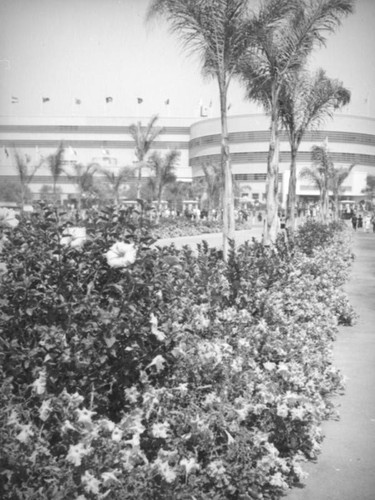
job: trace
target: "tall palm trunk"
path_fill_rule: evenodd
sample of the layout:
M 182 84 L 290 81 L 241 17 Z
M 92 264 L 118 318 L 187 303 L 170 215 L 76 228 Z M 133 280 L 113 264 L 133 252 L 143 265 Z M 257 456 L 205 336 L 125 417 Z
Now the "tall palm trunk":
M 287 202 L 286 213 L 286 226 L 290 232 L 290 234 L 293 234 L 295 227 L 295 218 L 296 196 L 296 189 L 297 177 L 296 173 L 297 161 L 297 156 L 298 146 L 295 142 L 291 147 L 291 155 L 290 174 L 290 178 L 289 182 Z
M 263 237 L 263 244 L 267 246 L 274 243 L 276 240 L 278 229 L 278 185 L 279 163 L 279 143 L 278 108 L 275 98 L 272 108 L 271 117 L 271 129 L 269 149 L 267 163 L 266 201 L 266 220 Z
M 322 191 L 321 202 L 321 216 L 322 222 L 327 222 L 328 214 L 329 201 L 328 180 L 326 177 L 324 180 L 324 186 Z
M 136 197 L 137 199 L 141 199 L 142 180 L 142 168 L 143 160 L 140 160 L 138 164 L 138 173 L 137 186 Z
M 224 183 L 223 204 L 223 251 L 224 259 L 227 260 L 229 251 L 229 240 L 235 238 L 233 191 L 233 184 L 230 157 L 229 144 L 227 117 L 227 90 L 225 81 L 221 82 L 218 78 L 219 82 L 220 101 L 221 113 L 221 163 Z

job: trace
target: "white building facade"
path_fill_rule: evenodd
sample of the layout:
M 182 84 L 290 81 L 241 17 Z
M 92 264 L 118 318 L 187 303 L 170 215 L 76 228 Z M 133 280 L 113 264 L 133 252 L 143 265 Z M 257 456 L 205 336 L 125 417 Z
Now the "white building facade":
M 56 151 L 60 143 L 64 144 L 65 152 L 64 157 L 67 172 L 75 162 L 84 165 L 95 163 L 100 167 L 115 172 L 125 166 L 134 166 L 136 162 L 135 145 L 129 133 L 129 125 L 140 120 L 144 127 L 150 119 L 133 117 L 113 118 L 72 117 L 68 118 L 12 118 L 0 117 L 0 182 L 17 181 L 18 177 L 14 156 L 14 150 L 23 155 L 28 155 L 31 167 Z M 311 146 L 328 141 L 328 147 L 335 166 L 342 167 L 355 166 L 343 187 L 343 198 L 357 201 L 362 198 L 368 175 L 375 175 L 375 119 L 364 117 L 337 114 L 333 120 L 328 120 L 322 130 L 306 132 L 297 157 L 297 196 L 307 199 L 316 199 L 319 193 L 307 182 L 298 178 L 298 174 L 305 166 L 311 166 Z M 243 202 L 262 202 L 265 198 L 270 119 L 264 115 L 238 115 L 228 117 L 229 140 L 233 174 Z M 163 153 L 171 149 L 179 149 L 181 156 L 176 171 L 178 180 L 187 181 L 203 176 L 202 164 L 219 164 L 221 141 L 220 118 L 200 119 L 161 118 L 156 125 L 163 127 L 163 131 L 153 144 L 153 149 Z M 284 205 L 286 200 L 290 167 L 290 148 L 286 134 L 282 131 L 280 145 L 279 185 L 281 196 L 280 202 Z M 29 186 L 36 200 L 42 187 L 53 182 L 47 165 L 43 165 L 36 173 Z M 64 197 L 73 196 L 77 188 L 73 178 L 62 174 L 57 183 Z M 103 177 L 98 168 L 97 178 Z
M 306 199 L 316 199 L 320 193 L 305 180 L 298 178 L 302 168 L 311 166 L 311 149 L 313 145 L 322 145 L 323 141 L 328 141 L 328 150 L 336 167 L 348 167 L 353 164 L 355 165 L 343 185 L 342 196 L 349 200 L 358 200 L 364 196 L 363 191 L 366 186 L 367 175 L 375 175 L 375 119 L 356 116 L 348 116 L 339 114 L 332 120 L 328 120 L 323 128 L 317 131 L 307 131 L 301 144 L 297 158 L 297 196 Z M 266 115 L 242 115 L 229 117 L 228 124 L 232 169 L 235 181 L 240 185 L 241 194 L 244 200 L 264 202 L 266 188 L 267 158 L 270 134 L 270 121 Z M 192 124 L 190 134 L 190 162 L 193 177 L 203 175 L 201 165 L 205 163 L 218 163 L 220 159 L 220 119 L 216 118 Z M 286 133 L 282 131 L 280 140 L 279 189 L 282 206 L 286 201 L 290 171 L 290 147 Z

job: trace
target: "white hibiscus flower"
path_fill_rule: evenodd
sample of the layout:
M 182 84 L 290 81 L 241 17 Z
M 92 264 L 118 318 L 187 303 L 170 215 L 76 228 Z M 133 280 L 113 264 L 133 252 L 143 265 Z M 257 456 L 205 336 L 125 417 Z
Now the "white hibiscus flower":
M 129 244 L 122 242 L 116 242 L 105 254 L 109 267 L 119 268 L 126 267 L 135 262 L 137 250 L 134 244 Z
M 0 208 L 0 227 L 2 226 L 9 227 L 13 228 L 17 226 L 19 223 L 18 219 L 16 218 L 16 214 L 14 210 L 5 208 L 1 207 L 3 208 Z

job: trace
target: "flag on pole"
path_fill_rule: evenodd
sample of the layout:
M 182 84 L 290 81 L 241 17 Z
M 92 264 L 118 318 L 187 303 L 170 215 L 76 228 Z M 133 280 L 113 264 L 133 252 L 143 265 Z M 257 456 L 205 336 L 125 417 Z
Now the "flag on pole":
M 11 103 L 14 104 L 19 102 L 19 101 L 18 97 L 12 96 L 11 99 Z
M 137 103 L 139 104 L 143 103 L 143 98 L 138 97 L 137 99 Z
M 75 103 L 76 105 L 80 105 L 82 101 L 80 100 L 82 99 L 76 98 L 75 99 Z
M 48 97 L 42 97 L 42 102 L 45 103 L 50 101 L 50 98 Z
M 110 103 L 113 102 L 113 98 L 109 96 L 105 98 L 106 103 Z

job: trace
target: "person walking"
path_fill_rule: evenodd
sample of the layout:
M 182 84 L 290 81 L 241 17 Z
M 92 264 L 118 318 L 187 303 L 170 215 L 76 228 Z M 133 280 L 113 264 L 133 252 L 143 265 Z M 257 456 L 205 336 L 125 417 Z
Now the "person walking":
M 375 213 L 373 213 L 371 218 L 371 222 L 373 227 L 373 231 L 375 234 Z
M 362 214 L 359 214 L 358 216 L 357 223 L 357 227 L 358 229 L 362 229 L 363 227 L 363 219 Z
M 351 218 L 352 226 L 355 232 L 357 229 L 357 220 L 358 222 L 357 216 L 354 212 Z
M 371 218 L 370 214 L 366 214 L 365 218 L 364 219 L 364 231 L 367 232 L 365 233 L 370 232 L 371 222 Z

